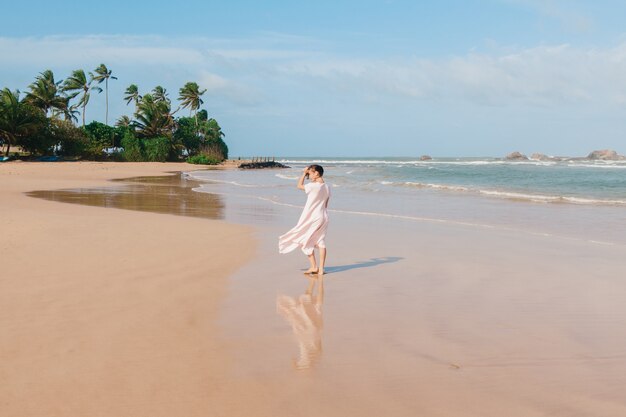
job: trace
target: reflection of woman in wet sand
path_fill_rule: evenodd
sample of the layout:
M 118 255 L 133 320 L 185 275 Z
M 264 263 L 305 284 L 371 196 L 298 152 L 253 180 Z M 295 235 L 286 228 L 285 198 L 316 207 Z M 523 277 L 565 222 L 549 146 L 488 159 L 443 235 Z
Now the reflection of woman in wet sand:
M 322 324 L 322 308 L 324 292 L 323 281 L 323 276 L 318 279 L 311 279 L 308 287 L 304 294 L 300 295 L 297 300 L 292 297 L 285 295 L 279 295 L 277 299 L 277 311 L 291 324 L 293 332 L 299 344 L 299 358 L 294 361 L 294 366 L 298 369 L 306 369 L 311 368 L 315 361 L 319 358 L 322 348 L 321 336 Z M 318 287 L 317 295 L 314 294 L 316 283 Z
M 307 194 L 307 200 L 302 213 L 296 226 L 283 235 L 279 237 L 279 253 L 288 253 L 299 247 L 309 259 L 310 267 L 304 274 L 316 274 L 323 275 L 326 256 L 326 248 L 325 239 L 328 221 L 327 207 L 330 196 L 330 189 L 323 179 L 324 169 L 318 165 L 312 165 L 304 169 L 297 186 Z M 318 268 L 314 252 L 315 247 L 319 249 L 320 263 Z M 304 184 L 306 178 L 310 179 L 310 183 Z

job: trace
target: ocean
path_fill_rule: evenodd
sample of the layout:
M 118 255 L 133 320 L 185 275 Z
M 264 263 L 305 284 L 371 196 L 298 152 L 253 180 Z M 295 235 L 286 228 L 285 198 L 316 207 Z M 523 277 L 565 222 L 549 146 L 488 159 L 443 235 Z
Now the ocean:
M 565 160 L 561 161 L 508 161 L 497 158 L 436 158 L 426 161 L 413 158 L 310 158 L 286 157 L 276 160 L 291 167 L 286 169 L 199 171 L 186 174 L 204 183 L 194 191 L 219 194 L 242 207 L 238 221 L 260 222 L 273 220 L 271 206 L 300 209 L 304 202 L 304 195 L 294 187 L 304 166 L 315 163 L 324 166 L 324 178 L 332 186 L 331 212 L 355 216 L 374 216 L 409 221 L 453 223 L 473 227 L 499 228 L 527 233 L 560 236 L 564 238 L 588 240 L 600 244 L 626 244 L 626 161 Z M 250 206 L 250 200 L 255 200 L 254 207 Z

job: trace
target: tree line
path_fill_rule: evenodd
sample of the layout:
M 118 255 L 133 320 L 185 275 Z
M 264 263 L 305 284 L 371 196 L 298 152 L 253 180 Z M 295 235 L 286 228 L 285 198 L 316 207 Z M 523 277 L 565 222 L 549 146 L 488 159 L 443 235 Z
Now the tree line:
M 5 154 L 9 158 L 11 146 L 19 146 L 33 157 L 51 155 L 66 157 L 101 160 L 105 159 L 135 161 L 177 161 L 186 160 L 196 163 L 216 163 L 228 158 L 228 148 L 223 139 L 224 135 L 217 121 L 208 117 L 207 110 L 201 110 L 202 98 L 207 89 L 201 90 L 196 82 L 188 82 L 179 89 L 177 109 L 173 110 L 172 102 L 166 89 L 158 85 L 149 92 L 142 95 L 137 84 L 132 84 L 125 89 L 124 98 L 127 105 L 133 105 L 133 117 L 125 116 L 119 118 L 113 127 L 108 124 L 109 80 L 118 80 L 104 63 L 88 74 L 82 69 L 75 70 L 64 80 L 56 80 L 52 70 L 42 71 L 29 86 L 25 94 L 5 87 L 0 92 L 0 143 L 6 147 Z M 104 123 L 95 121 L 85 125 L 87 106 L 93 93 L 101 93 L 105 91 L 106 110 Z M 189 116 L 174 117 L 180 109 L 189 109 Z

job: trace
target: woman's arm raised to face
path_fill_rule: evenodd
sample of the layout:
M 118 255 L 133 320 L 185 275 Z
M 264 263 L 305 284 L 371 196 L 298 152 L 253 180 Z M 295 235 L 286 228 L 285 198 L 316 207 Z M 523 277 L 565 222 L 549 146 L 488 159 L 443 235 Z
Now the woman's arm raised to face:
M 303 172 L 300 178 L 299 177 L 297 188 L 303 190 L 305 190 L 304 185 L 305 178 L 309 168 L 307 167 L 306 167 Z

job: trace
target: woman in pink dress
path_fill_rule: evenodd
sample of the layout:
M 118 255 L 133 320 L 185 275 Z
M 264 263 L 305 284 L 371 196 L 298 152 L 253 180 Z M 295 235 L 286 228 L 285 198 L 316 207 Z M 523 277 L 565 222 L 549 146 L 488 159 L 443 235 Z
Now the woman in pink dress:
M 279 253 L 288 253 L 299 247 L 308 257 L 311 267 L 304 273 L 323 275 L 326 256 L 326 248 L 325 239 L 328 222 L 327 208 L 330 195 L 330 189 L 323 179 L 323 168 L 318 165 L 312 165 L 304 169 L 302 176 L 299 178 L 297 187 L 307 193 L 307 200 L 302 213 L 296 226 L 279 238 Z M 320 264 L 318 269 L 314 251 L 315 247 L 319 249 Z M 305 185 L 304 182 L 307 178 L 311 181 Z

